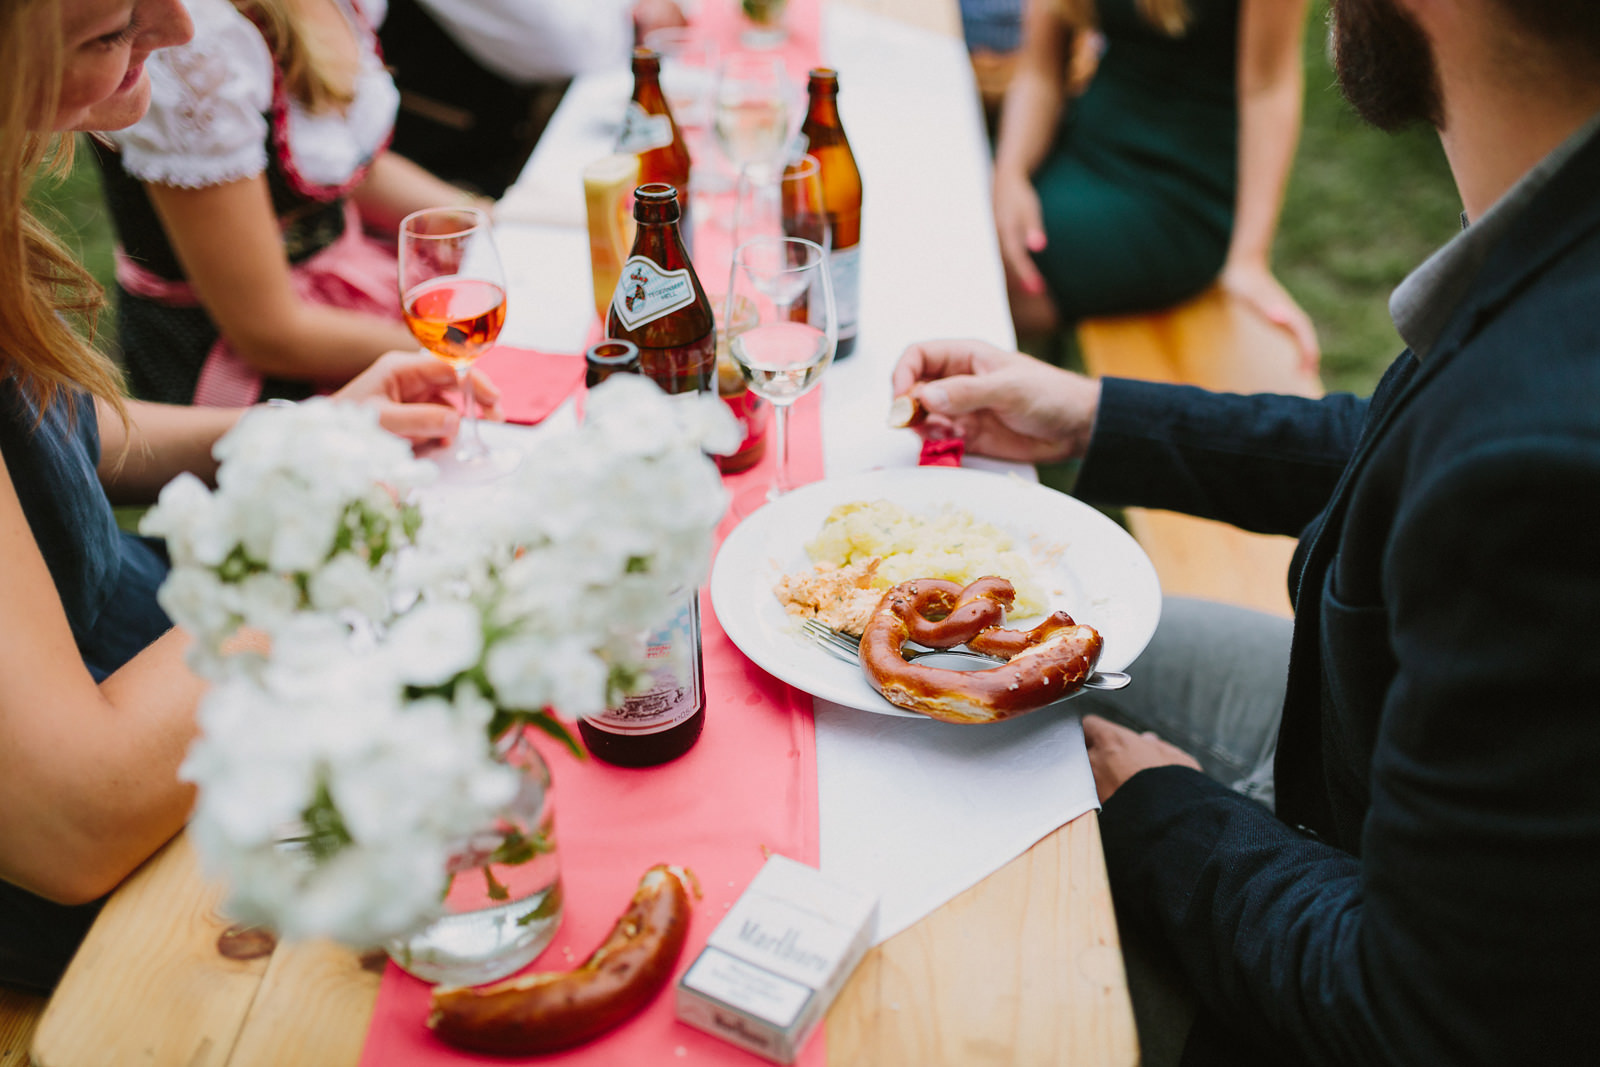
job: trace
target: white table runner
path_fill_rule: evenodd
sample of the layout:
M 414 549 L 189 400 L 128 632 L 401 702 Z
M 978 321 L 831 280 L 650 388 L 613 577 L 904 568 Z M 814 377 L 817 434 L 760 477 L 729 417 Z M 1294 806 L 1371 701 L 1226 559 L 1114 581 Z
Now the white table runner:
M 860 339 L 854 357 L 829 369 L 824 386 L 823 421 L 825 465 L 829 476 L 917 463 L 918 443 L 912 434 L 885 428 L 890 370 L 907 344 L 932 337 L 974 337 L 1009 347 L 1014 341 L 990 211 L 988 152 L 970 67 L 962 42 L 836 3 L 824 8 L 823 54 L 840 73 L 842 118 L 862 173 L 865 192 Z M 880 895 L 879 942 L 893 936 L 1019 855 L 1056 828 L 1097 805 L 1077 717 L 1053 712 L 980 728 L 870 714 L 816 701 L 822 867 L 830 876 Z M 593 312 L 580 174 L 585 163 L 610 151 L 616 122 L 632 84 L 626 70 L 579 77 L 551 121 L 525 171 L 496 214 L 512 297 L 503 341 L 529 347 L 575 352 L 586 338 Z M 968 464 L 1034 477 L 1032 467 L 969 460 Z

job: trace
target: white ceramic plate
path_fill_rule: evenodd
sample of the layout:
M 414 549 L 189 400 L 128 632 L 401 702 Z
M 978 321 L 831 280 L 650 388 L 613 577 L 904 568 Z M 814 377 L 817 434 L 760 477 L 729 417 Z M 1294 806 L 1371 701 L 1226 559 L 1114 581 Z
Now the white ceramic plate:
M 886 702 L 867 682 L 859 667 L 820 650 L 800 632 L 800 618 L 788 614 L 771 591 L 781 575 L 812 567 L 804 549 L 834 507 L 848 502 L 886 499 L 920 515 L 932 515 L 954 505 L 1012 535 L 1018 549 L 1028 552 L 1049 598 L 1049 610 L 1066 610 L 1079 622 L 1094 626 L 1106 641 L 1098 667 L 1103 670 L 1126 670 L 1150 640 L 1160 615 L 1161 597 L 1157 576 L 1146 554 L 1126 531 L 1094 509 L 1069 496 L 1018 478 L 961 468 L 923 467 L 874 471 L 810 484 L 754 511 L 724 540 L 713 567 L 710 590 L 717 619 L 734 644 L 757 665 L 784 681 L 814 695 L 852 708 L 891 715 L 917 717 Z M 1028 619 L 1014 618 L 1007 625 L 1032 626 Z

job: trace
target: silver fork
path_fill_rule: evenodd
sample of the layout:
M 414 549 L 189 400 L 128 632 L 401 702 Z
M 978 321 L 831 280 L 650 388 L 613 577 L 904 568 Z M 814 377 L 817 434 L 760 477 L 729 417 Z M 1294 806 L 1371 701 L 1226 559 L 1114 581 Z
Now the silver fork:
M 859 663 L 859 637 L 836 630 L 815 619 L 805 619 L 802 625 L 803 633 L 822 649 L 842 660 Z M 935 656 L 943 658 L 942 662 L 934 665 L 963 670 L 978 670 L 990 667 L 1002 661 L 997 658 L 960 648 L 941 650 L 908 645 L 903 653 L 909 662 Z M 1108 671 L 1093 671 L 1083 683 L 1084 688 L 1109 691 L 1124 688 L 1131 682 L 1131 677 L 1124 672 Z

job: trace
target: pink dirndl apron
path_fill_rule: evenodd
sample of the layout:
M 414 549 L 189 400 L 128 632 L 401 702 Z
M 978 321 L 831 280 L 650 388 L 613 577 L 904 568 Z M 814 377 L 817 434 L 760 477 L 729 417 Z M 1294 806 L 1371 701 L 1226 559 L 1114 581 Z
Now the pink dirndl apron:
M 366 235 L 354 205 L 347 199 L 343 205 L 345 225 L 341 238 L 289 268 L 294 296 L 307 303 L 362 312 L 397 321 L 404 321 L 397 285 L 397 263 L 394 248 Z M 192 403 L 198 406 L 246 407 L 260 399 L 263 375 L 243 359 L 220 331 L 202 366 Z M 309 201 L 328 202 L 344 197 L 365 179 L 371 164 L 370 159 L 340 185 L 320 185 L 304 177 L 295 164 L 289 142 L 290 100 L 281 69 L 275 66 L 272 109 L 269 119 L 270 145 L 278 168 L 292 190 Z M 116 279 L 128 293 L 171 307 L 199 307 L 200 301 L 188 281 L 161 278 L 124 254 L 119 245 L 116 256 Z M 351 8 L 369 47 L 377 50 L 377 41 L 358 2 Z M 377 151 L 382 152 L 390 142 L 387 135 Z
M 402 317 L 394 252 L 386 245 L 365 235 L 353 204 L 345 204 L 345 233 L 332 244 L 291 267 L 291 284 L 297 298 L 310 303 L 364 312 L 399 321 Z M 192 403 L 199 406 L 247 406 L 259 400 L 263 376 L 237 353 L 229 339 L 221 334 L 206 356 Z M 189 282 L 162 278 L 120 253 L 116 257 L 116 280 L 131 294 L 173 307 L 197 307 L 200 303 Z

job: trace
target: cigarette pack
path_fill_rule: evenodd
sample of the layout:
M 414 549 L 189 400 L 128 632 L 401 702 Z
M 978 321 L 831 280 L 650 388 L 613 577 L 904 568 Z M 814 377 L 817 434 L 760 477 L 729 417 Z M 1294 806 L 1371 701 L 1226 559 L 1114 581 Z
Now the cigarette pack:
M 676 986 L 676 1013 L 680 1020 L 778 1063 L 790 1064 L 872 942 L 877 913 L 877 898 L 827 880 L 818 870 L 780 855 L 772 855 L 715 929 L 704 948 Z

